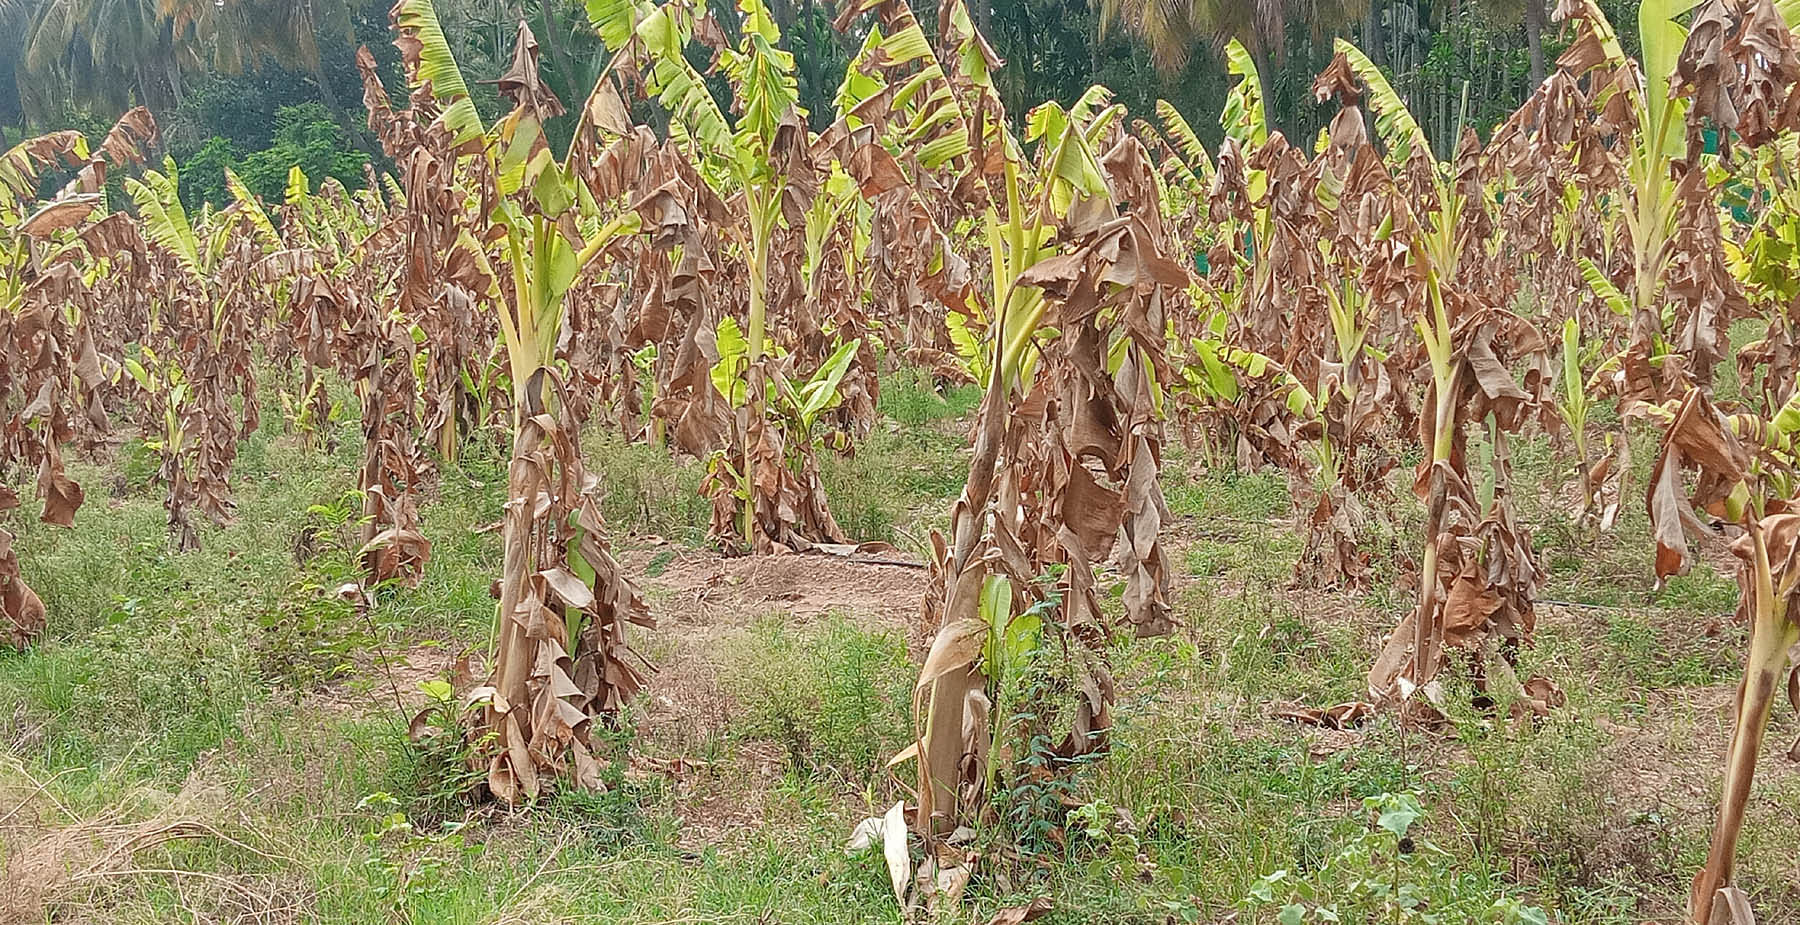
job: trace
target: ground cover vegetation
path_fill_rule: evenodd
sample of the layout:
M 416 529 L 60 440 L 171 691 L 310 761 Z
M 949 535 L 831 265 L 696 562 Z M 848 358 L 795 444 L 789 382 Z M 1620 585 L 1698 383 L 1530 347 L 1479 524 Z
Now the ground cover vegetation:
M 1216 34 L 1230 84 L 1206 134 L 1169 101 L 1134 108 L 1097 83 L 1063 100 L 1030 100 L 990 38 L 995 7 L 852 0 L 830 10 L 601 0 L 514 19 L 491 74 L 470 69 L 432 0 L 397 0 L 385 46 L 353 55 L 371 157 L 348 154 L 329 116 L 284 110 L 267 151 L 174 160 L 153 107 L 132 107 L 103 131 L 36 134 L 0 153 L 0 633 L 0 921 L 710 921 L 1750 923 L 1800 921 L 1800 611 L 1800 390 L 1796 386 L 1800 10 L 1772 0 L 1642 3 L 1625 33 L 1594 0 L 1535 11 L 1529 92 L 1493 120 L 1444 122 L 1396 88 L 1396 70 L 1343 37 L 1308 87 L 1318 127 L 1278 104 L 1268 17 L 1232 32 L 1222 11 L 1120 5 L 1097 14 L 1150 42 Z M 169 5 L 176 50 L 242 7 Z M 138 95 L 183 81 L 137 68 Z M 218 185 L 193 195 L 195 159 Z

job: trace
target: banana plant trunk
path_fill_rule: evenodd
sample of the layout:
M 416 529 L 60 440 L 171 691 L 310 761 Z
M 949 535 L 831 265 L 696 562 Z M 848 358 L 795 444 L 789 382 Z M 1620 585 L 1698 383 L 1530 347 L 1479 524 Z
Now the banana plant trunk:
M 1766 734 L 1771 708 L 1788 667 L 1788 651 L 1800 637 L 1800 625 L 1789 620 L 1788 605 L 1790 587 L 1777 588 L 1770 560 L 1767 532 L 1753 516 L 1747 524 L 1752 560 L 1745 565 L 1751 579 L 1746 590 L 1753 598 L 1752 628 L 1745 673 L 1736 698 L 1736 723 L 1728 750 L 1719 809 L 1705 867 L 1695 876 L 1690 897 L 1690 917 L 1696 925 L 1710 925 L 1720 890 L 1731 885 L 1737 845 L 1745 820 L 1756 765 Z M 1783 586 L 1793 580 L 1784 576 Z
M 518 611 L 531 570 L 532 511 L 522 504 L 507 503 L 502 526 L 503 562 L 497 617 L 495 688 L 512 710 L 527 706 L 530 652 L 523 624 L 511 616 Z M 508 482 L 508 499 L 525 497 L 533 474 L 533 465 L 529 458 L 536 450 L 526 429 L 516 426 Z
M 367 548 L 381 529 L 379 522 L 382 502 L 374 487 L 380 484 L 382 414 L 385 409 L 384 384 L 386 365 L 386 354 L 379 354 L 368 381 L 362 386 L 363 426 L 365 439 L 360 484 L 363 489 L 361 527 L 359 533 L 359 548 Z
M 1430 454 L 1424 501 L 1427 510 L 1418 602 L 1412 614 L 1402 620 L 1383 648 L 1368 676 L 1368 692 L 1379 701 L 1393 698 L 1398 680 L 1403 678 L 1415 686 L 1436 673 L 1442 635 L 1438 613 L 1439 536 L 1443 529 L 1447 506 L 1446 470 L 1450 467 L 1455 448 L 1457 397 L 1460 391 L 1461 365 L 1453 362 L 1452 331 L 1435 275 L 1427 283 L 1432 314 L 1418 318 L 1418 331 L 1424 340 L 1432 371 L 1430 418 L 1421 418 L 1422 437 L 1429 442 Z
M 746 398 L 740 430 L 743 438 L 743 467 L 739 478 L 744 498 L 742 538 L 749 550 L 755 552 L 759 544 L 756 532 L 758 528 L 756 477 L 757 448 L 767 429 L 766 388 L 763 365 L 763 348 L 766 336 L 768 258 L 775 206 L 758 198 L 750 199 L 751 249 L 749 264 L 749 301 L 746 329 Z
M 1427 500 L 1427 517 L 1425 543 L 1421 561 L 1421 586 L 1414 626 L 1413 673 L 1415 680 L 1433 674 L 1438 640 L 1436 611 L 1438 602 L 1438 537 L 1442 531 L 1446 511 L 1448 486 L 1445 481 L 1445 471 L 1450 461 L 1454 444 L 1456 373 L 1440 374 L 1434 384 L 1436 404 L 1433 417 L 1433 437 Z

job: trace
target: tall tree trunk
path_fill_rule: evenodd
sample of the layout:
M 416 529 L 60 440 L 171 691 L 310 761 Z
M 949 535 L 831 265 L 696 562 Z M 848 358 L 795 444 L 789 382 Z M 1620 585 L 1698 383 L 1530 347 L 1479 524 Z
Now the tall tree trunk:
M 1376 65 L 1384 67 L 1389 63 L 1383 33 L 1382 15 L 1385 4 L 1384 0 L 1370 0 L 1364 26 L 1363 45 Z
M 1525 28 L 1529 60 L 1530 86 L 1526 93 L 1534 92 L 1546 77 L 1546 68 L 1542 40 L 1545 12 L 1542 0 L 1525 0 Z
M 967 5 L 976 28 L 991 42 L 993 41 L 992 30 L 992 7 L 991 0 L 969 0 Z
M 1099 83 L 1099 76 L 1104 60 L 1103 41 L 1100 37 L 1096 36 L 1089 41 L 1089 68 L 1088 79 L 1090 84 Z
M 770 12 L 778 27 L 784 35 L 791 33 L 794 27 L 796 19 L 796 12 L 792 0 L 768 0 L 767 5 Z
M 167 66 L 167 76 L 171 109 L 178 107 L 182 104 L 184 97 L 181 74 L 175 61 L 172 57 Z
M 1261 36 L 1250 36 L 1251 40 L 1246 43 L 1256 69 L 1266 120 L 1270 129 L 1288 135 L 1289 126 L 1285 117 L 1286 113 L 1280 111 L 1276 105 L 1273 93 L 1274 83 L 1274 65 L 1272 57 Z M 1293 138 L 1289 136 L 1290 143 Z
M 312 76 L 320 91 L 322 101 L 335 122 L 341 127 L 347 129 L 352 135 L 361 127 L 360 120 L 352 119 L 346 112 L 322 66 L 312 72 Z

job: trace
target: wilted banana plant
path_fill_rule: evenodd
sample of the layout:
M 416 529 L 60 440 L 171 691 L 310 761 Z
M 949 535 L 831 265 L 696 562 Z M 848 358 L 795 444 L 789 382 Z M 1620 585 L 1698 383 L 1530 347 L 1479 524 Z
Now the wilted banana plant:
M 24 399 L 17 407 L 7 406 L 0 441 L 0 467 L 9 479 L 15 467 L 35 469 L 44 522 L 69 527 L 85 496 L 81 488 L 64 470 L 60 446 L 74 437 L 76 425 L 100 435 L 110 428 L 101 393 L 118 364 L 97 351 L 93 328 L 94 291 L 78 265 L 91 248 L 83 237 L 106 211 L 102 191 L 107 169 L 142 162 L 144 147 L 156 140 L 156 124 L 141 107 L 124 114 L 94 150 L 78 132 L 66 131 L 27 139 L 0 154 L 0 377 L 0 391 Z M 7 643 L 21 648 L 46 627 L 45 605 L 22 579 L 11 534 L 0 530 L 0 605 Z M 75 177 L 51 199 L 40 202 L 36 188 L 45 167 L 78 167 Z M 0 485 L 0 511 L 15 509 L 22 503 L 12 488 Z
M 1605 364 L 1623 402 L 1659 401 L 1682 393 L 1689 384 L 1710 385 L 1713 367 L 1724 355 L 1724 335 L 1735 309 L 1721 301 L 1716 277 L 1723 275 L 1716 224 L 1697 132 L 1683 135 L 1689 100 L 1671 92 L 1672 81 L 1692 79 L 1676 72 L 1688 30 L 1674 20 L 1695 5 L 1689 0 L 1650 0 L 1637 11 L 1642 66 L 1626 57 L 1613 28 L 1594 0 L 1569 0 L 1558 5 L 1557 18 L 1577 20 L 1576 40 L 1559 60 L 1559 69 L 1591 86 L 1596 118 L 1609 136 L 1610 148 L 1624 150 L 1624 170 L 1612 178 L 1625 204 L 1617 217 L 1621 278 L 1611 278 L 1590 254 L 1582 260 L 1587 280 L 1601 298 L 1627 313 L 1627 337 L 1623 349 Z
M 1735 138 L 1753 151 L 1746 168 L 1769 197 L 1764 213 L 1744 234 L 1744 243 L 1725 248 L 1730 274 L 1721 271 L 1719 210 L 1707 188 L 1684 202 L 1677 225 L 1705 254 L 1676 259 L 1669 287 L 1699 305 L 1686 330 L 1729 324 L 1733 305 L 1778 302 L 1765 322 L 1766 338 L 1743 352 L 1739 368 L 1748 375 L 1759 361 L 1770 361 L 1759 389 L 1761 412 L 1724 413 L 1698 387 L 1651 412 L 1667 423 L 1647 498 L 1656 544 L 1656 579 L 1686 571 L 1693 561 L 1686 534 L 1705 515 L 1736 528 L 1731 550 L 1738 560 L 1739 614 L 1750 634 L 1725 764 L 1721 797 L 1705 865 L 1693 880 L 1687 912 L 1694 923 L 1754 921 L 1747 894 L 1734 883 L 1736 846 L 1745 822 L 1756 765 L 1784 674 L 1789 701 L 1800 711 L 1800 666 L 1790 665 L 1789 653 L 1800 639 L 1800 514 L 1795 513 L 1800 496 L 1800 396 L 1793 389 L 1788 318 L 1791 282 L 1783 271 L 1784 233 L 1793 205 L 1782 191 L 1800 127 L 1800 55 L 1785 10 L 1766 0 L 1711 2 L 1697 12 L 1675 71 L 1677 102 L 1693 100 L 1688 116 L 1689 158 L 1706 128 L 1718 130 L 1724 148 Z M 1680 347 L 1693 351 L 1697 368 L 1710 361 L 1717 341 L 1684 333 Z M 1682 477 L 1697 473 L 1690 492 Z M 1800 758 L 1800 741 L 1788 756 Z
M 759 0 L 738 0 L 740 38 L 732 44 L 708 11 L 682 2 L 589 3 L 596 30 L 615 53 L 641 67 L 641 86 L 669 111 L 675 143 L 699 161 L 699 174 L 713 184 L 718 197 L 741 210 L 746 239 L 737 241 L 749 283 L 743 324 L 722 317 L 717 331 L 718 356 L 711 376 L 737 409 L 736 454 L 714 456 L 708 488 L 718 515 L 735 514 L 735 544 L 760 552 L 802 548 L 818 542 L 842 543 L 846 539 L 830 512 L 810 441 L 774 426 L 768 411 L 776 379 L 788 376 L 775 368 L 769 322 L 771 309 L 798 317 L 813 311 L 793 285 L 784 285 L 792 304 L 771 306 L 772 273 L 793 274 L 802 266 L 806 218 L 828 168 L 816 162 L 804 110 L 799 107 L 794 56 L 778 47 L 782 35 L 770 10 Z M 732 87 L 736 120 L 728 120 L 685 55 L 693 42 L 713 50 L 717 69 Z M 715 516 L 714 534 L 727 542 L 725 516 Z M 795 252 L 777 254 L 774 249 L 783 241 Z M 801 326 L 817 329 L 819 320 L 808 318 Z
M 1621 143 L 1620 134 L 1641 117 L 1629 105 L 1636 97 L 1620 86 L 1616 69 L 1627 64 L 1607 51 L 1618 44 L 1605 18 L 1584 2 L 1570 2 L 1558 13 L 1568 19 L 1576 36 L 1552 73 L 1511 117 L 1493 130 L 1482 168 L 1495 196 L 1494 234 L 1503 242 L 1485 272 L 1524 277 L 1526 296 L 1537 304 L 1534 320 L 1547 335 L 1560 330 L 1562 346 L 1555 402 L 1557 419 L 1545 423 L 1566 429 L 1575 459 L 1574 471 L 1580 499 L 1576 522 L 1588 528 L 1610 529 L 1617 516 L 1630 466 L 1630 442 L 1623 433 L 1606 434 L 1602 446 L 1594 447 L 1590 432 L 1593 409 L 1614 398 L 1637 400 L 1654 393 L 1650 368 L 1628 346 L 1632 337 L 1633 298 L 1627 295 L 1638 256 L 1631 251 L 1631 242 L 1648 239 L 1626 230 L 1640 207 L 1656 212 L 1647 199 L 1639 202 L 1624 190 L 1629 157 L 1647 155 L 1640 145 Z
M 80 249 L 80 243 L 68 241 L 67 229 L 88 219 L 101 203 L 92 193 L 77 192 L 47 204 L 37 203 L 36 186 L 42 167 L 81 162 L 87 143 L 78 132 L 69 131 L 25 140 L 0 156 L 0 305 L 6 310 L 0 314 L 0 382 L 9 394 L 29 397 L 16 408 L 9 407 L 0 455 L 10 479 L 15 465 L 38 468 L 40 489 L 51 488 L 58 499 L 54 514 L 49 506 L 53 496 L 46 493 L 43 520 L 68 526 L 82 501 L 81 487 L 63 473 L 59 445 L 73 436 L 61 396 L 72 386 L 65 315 L 56 306 L 79 285 L 62 261 L 63 271 L 39 275 L 44 259 Z M 8 486 L 0 491 L 0 509 L 9 510 L 20 506 L 19 495 Z M 41 620 L 31 620 L 29 634 L 41 629 Z M 21 645 L 29 636 L 14 637 Z
M 1518 646 L 1530 639 L 1535 623 L 1534 597 L 1540 580 L 1528 536 L 1514 518 L 1509 498 L 1508 437 L 1546 409 L 1548 346 L 1530 321 L 1503 307 L 1492 275 L 1476 272 L 1489 245 L 1483 234 L 1489 202 L 1480 151 L 1467 134 L 1452 163 L 1439 163 L 1431 154 L 1426 136 L 1378 69 L 1352 45 L 1340 39 L 1337 57 L 1319 81 L 1342 105 L 1331 136 L 1354 152 L 1367 142 L 1360 109 L 1365 98 L 1374 115 L 1374 128 L 1396 170 L 1391 186 L 1392 217 L 1365 231 L 1375 242 L 1396 239 L 1406 246 L 1387 250 L 1389 275 L 1369 294 L 1378 301 L 1392 300 L 1410 311 L 1422 361 L 1431 374 L 1419 414 L 1419 439 L 1426 451 L 1412 486 L 1427 508 L 1418 603 L 1391 635 L 1367 678 L 1372 698 L 1405 701 L 1436 678 L 1452 649 L 1466 651 L 1478 693 L 1487 695 L 1484 650 L 1495 637 L 1505 663 L 1514 663 Z M 1540 681 L 1518 688 L 1530 710 L 1543 713 L 1560 698 L 1553 686 Z M 1473 424 L 1484 432 L 1488 465 L 1480 484 L 1470 467 L 1467 433 Z M 1512 368 L 1524 367 L 1523 387 Z
M 1800 612 L 1794 606 L 1800 594 L 1800 514 L 1794 511 L 1800 488 L 1795 441 L 1800 432 L 1800 399 L 1791 400 L 1767 418 L 1745 413 L 1727 415 L 1716 408 L 1698 388 L 1652 412 L 1667 421 L 1647 498 L 1656 546 L 1657 581 L 1686 571 L 1694 559 L 1685 535 L 1702 513 L 1736 527 L 1740 534 L 1730 549 L 1739 562 L 1740 614 L 1751 630 L 1743 677 L 1737 695 L 1734 727 L 1725 762 L 1722 794 L 1706 864 L 1693 880 L 1688 913 L 1695 923 L 1715 922 L 1714 906 L 1749 907 L 1733 880 L 1736 845 L 1745 822 L 1756 762 L 1766 735 L 1772 705 L 1785 682 L 1796 709 L 1800 709 L 1800 668 L 1789 664 L 1788 652 L 1800 639 Z M 1691 470 L 1698 475 L 1691 493 L 1683 489 L 1683 474 Z M 1789 754 L 1800 755 L 1800 741 Z
M 392 308 L 394 291 L 404 284 L 384 269 L 406 261 L 406 242 L 398 221 L 381 221 L 387 209 L 377 193 L 352 201 L 332 179 L 315 195 L 305 174 L 297 167 L 290 169 L 277 232 L 261 205 L 228 169 L 227 186 L 252 226 L 281 245 L 257 267 L 277 310 L 265 323 L 278 337 L 264 352 L 271 360 L 300 360 L 306 372 L 298 401 L 282 394 L 297 429 L 311 442 L 330 422 L 334 407 L 319 373 L 333 369 L 354 386 L 360 399 L 363 448 L 357 488 L 363 499 L 359 555 L 370 583 L 400 580 L 415 587 L 422 578 L 432 546 L 421 530 L 415 494 L 433 468 L 414 438 L 422 432 L 418 353 L 425 332 L 403 312 Z
M 255 430 L 259 419 L 246 291 L 257 262 L 278 243 L 266 216 L 252 201 L 218 213 L 204 211 L 195 222 L 179 200 L 179 177 L 173 161 L 165 159 L 164 172 L 146 171 L 141 179 L 128 178 L 125 185 L 138 210 L 146 243 L 135 257 L 153 267 L 161 301 L 149 322 L 142 345 L 160 372 L 140 362 L 132 371 L 135 382 L 149 393 L 146 407 L 161 408 L 161 436 L 156 442 L 162 461 L 170 537 L 179 549 L 196 549 L 200 540 L 189 510 L 196 508 L 217 526 L 230 519 L 229 478 L 239 439 Z M 242 404 L 241 418 L 231 405 L 234 397 Z
M 589 725 L 614 717 L 643 682 L 627 658 L 625 623 L 649 623 L 643 602 L 607 548 L 594 479 L 582 466 L 578 429 L 554 366 L 567 291 L 580 275 L 591 270 L 607 246 L 640 227 L 634 210 L 603 217 L 580 164 L 551 154 L 542 127 L 564 107 L 538 79 L 537 44 L 528 28 L 520 24 L 512 63 L 499 85 L 515 108 L 492 127 L 482 126 L 429 0 L 401 0 L 393 10 L 397 44 L 415 94 L 414 124 L 431 137 L 434 168 L 410 171 L 405 196 L 412 208 L 437 199 L 451 206 L 428 218 L 451 225 L 450 239 L 475 293 L 498 315 L 510 386 L 513 436 L 507 502 L 502 522 L 503 561 L 490 685 L 478 693 L 484 700 L 475 760 L 486 766 L 486 784 L 493 797 L 510 804 L 536 798 L 549 774 L 570 771 L 577 786 L 597 787 L 599 766 L 590 749 Z M 614 94 L 609 74 L 603 74 L 594 94 Z M 365 97 L 383 103 L 371 85 Z M 596 109 L 584 104 L 584 120 Z
M 1156 476 L 1160 456 L 1162 387 L 1170 374 L 1163 351 L 1168 309 L 1182 298 L 1189 281 L 1158 212 L 1123 205 L 1157 201 L 1155 171 L 1144 148 L 1122 130 L 1123 112 L 1098 88 L 1068 111 L 1049 103 L 1033 111 L 1025 124 L 1038 156 L 1030 160 L 1009 131 L 989 74 L 997 62 L 959 1 L 951 0 L 940 15 L 942 64 L 904 2 L 871 2 L 847 8 L 846 18 L 872 12 L 888 33 L 873 32 L 845 85 L 856 90 L 841 131 L 867 134 L 849 161 L 865 192 L 880 196 L 908 184 L 917 203 L 943 172 L 964 177 L 963 200 L 977 212 L 991 287 L 933 285 L 978 326 L 986 380 L 967 483 L 952 512 L 949 535 L 933 534 L 932 584 L 926 595 L 924 623 L 936 631 L 915 691 L 916 743 L 901 757 L 916 759 L 919 779 L 914 827 L 933 847 L 939 866 L 967 863 L 941 841 L 954 828 L 983 818 L 991 796 L 1030 760 L 1057 774 L 1101 752 L 1110 724 L 1114 685 L 1103 654 L 1110 628 L 1098 605 L 1094 564 L 1115 555 L 1126 581 L 1126 620 L 1141 635 L 1168 631 L 1167 566 L 1159 536 L 1165 510 Z M 1051 638 L 1072 641 L 1060 684 L 1073 703 L 1016 703 L 1020 679 L 1033 669 L 1050 670 Z M 911 124 L 921 156 L 901 162 L 885 147 Z M 945 239 L 936 233 L 921 243 L 932 249 Z M 938 227 L 923 210 L 921 228 Z

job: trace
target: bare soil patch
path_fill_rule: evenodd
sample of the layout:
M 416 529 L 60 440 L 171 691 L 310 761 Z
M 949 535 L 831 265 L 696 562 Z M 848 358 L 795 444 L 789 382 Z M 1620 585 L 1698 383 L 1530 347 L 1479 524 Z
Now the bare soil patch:
M 731 693 L 728 674 L 751 639 L 755 622 L 770 616 L 800 628 L 836 614 L 863 628 L 907 637 L 916 620 L 927 577 L 926 569 L 906 564 L 896 553 L 867 557 L 806 554 L 737 558 L 665 545 L 623 552 L 623 563 L 644 590 L 658 625 L 635 642 L 656 668 L 648 687 L 636 704 L 639 755 L 632 760 L 636 772 L 665 775 L 671 782 L 674 812 L 683 820 L 678 842 L 686 849 L 733 845 L 767 831 L 770 822 L 784 810 L 778 784 L 791 762 L 780 742 L 731 738 L 746 712 Z
M 674 557 L 655 568 L 650 567 L 669 552 L 669 547 L 628 552 L 624 563 L 653 597 L 660 627 L 676 633 L 687 627 L 733 624 L 768 613 L 784 613 L 805 621 L 829 612 L 841 612 L 866 626 L 903 630 L 917 614 L 926 579 L 926 571 L 891 553 L 875 559 L 821 554 L 727 557 L 708 551 L 675 551 Z

